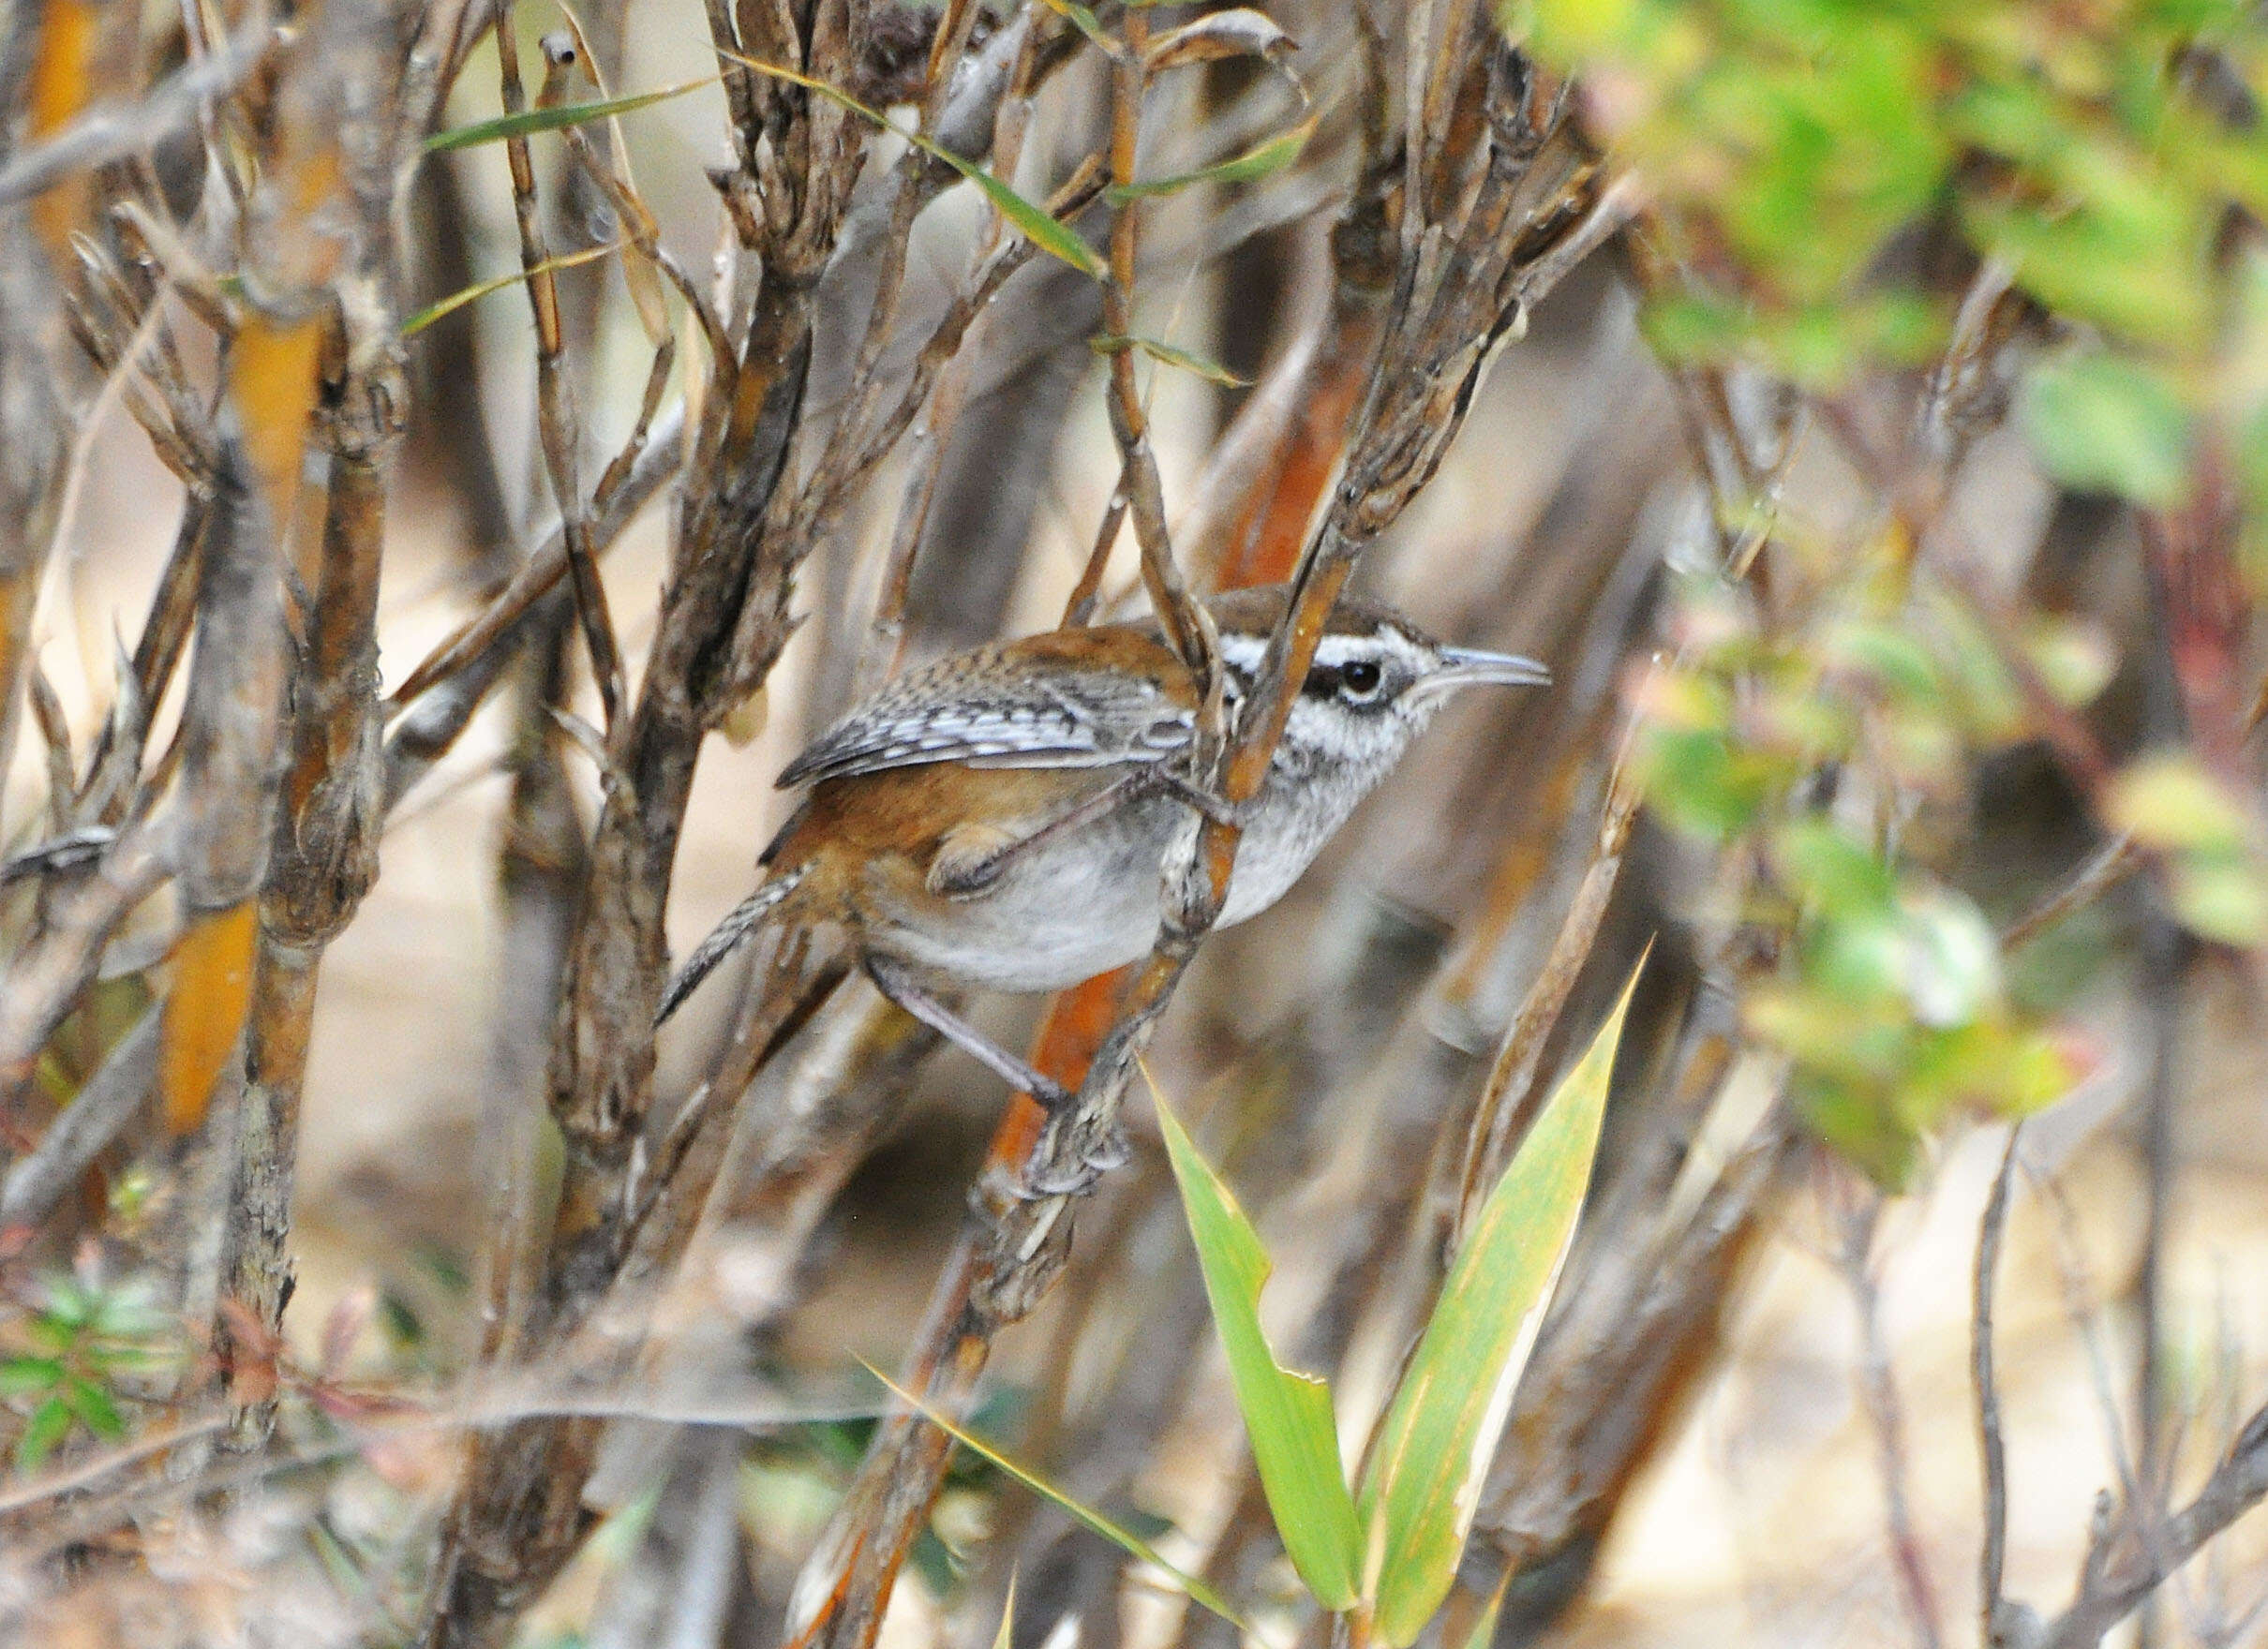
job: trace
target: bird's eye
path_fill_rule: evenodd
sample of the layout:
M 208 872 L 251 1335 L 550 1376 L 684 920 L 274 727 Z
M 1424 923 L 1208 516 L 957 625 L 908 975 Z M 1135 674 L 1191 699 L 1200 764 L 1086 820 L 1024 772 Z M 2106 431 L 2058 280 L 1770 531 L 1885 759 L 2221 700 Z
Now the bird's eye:
M 1381 684 L 1382 673 L 1380 664 L 1373 661 L 1354 660 L 1341 666 L 1340 676 L 1343 689 L 1349 698 L 1365 699 L 1375 693 Z

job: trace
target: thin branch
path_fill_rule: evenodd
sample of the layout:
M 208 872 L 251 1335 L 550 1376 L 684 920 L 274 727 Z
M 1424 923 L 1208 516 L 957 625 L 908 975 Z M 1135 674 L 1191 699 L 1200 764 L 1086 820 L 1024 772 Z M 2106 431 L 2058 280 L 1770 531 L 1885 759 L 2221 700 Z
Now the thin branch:
M 2200 1493 L 2184 1508 L 2160 1522 L 2156 1539 L 2113 1539 L 2108 1511 L 2099 1514 L 2076 1597 L 2063 1613 L 2046 1626 L 2037 1640 L 2037 1649 L 2091 1649 L 2213 1538 L 2268 1496 L 2268 1405 L 2254 1412 Z M 2130 1536 L 2133 1516 L 2149 1513 L 2129 1504 L 2124 1510 Z
M 564 551 L 610 740 L 619 736 L 628 688 L 604 587 L 599 578 L 591 541 L 589 507 L 580 478 L 582 429 L 573 384 L 564 365 L 564 344 L 556 275 L 544 236 L 530 147 L 525 135 L 514 135 L 506 142 L 527 289 L 535 320 L 539 435 L 556 506 L 560 510 Z M 510 116 L 526 111 L 510 0 L 500 0 L 496 34 L 503 110 Z
M 1904 1417 L 1881 1317 L 1879 1286 L 1872 1262 L 1873 1240 L 1884 1202 L 1881 1194 L 1866 1187 L 1854 1189 L 1863 1202 L 1843 1215 L 1843 1240 L 1836 1261 L 1851 1291 L 1859 1329 L 1858 1374 L 1864 1404 L 1874 1436 L 1884 1495 L 1888 1536 L 1903 1604 L 1917 1642 L 1925 1649 L 1940 1649 L 1942 1638 L 1926 1555 L 1911 1505 L 1909 1484 L 1910 1459 L 1905 1440 Z
M 1123 465 L 1118 491 L 1126 494 L 1141 552 L 1141 576 L 1169 644 L 1207 693 L 1209 715 L 1201 719 L 1195 747 L 1207 753 L 1218 748 L 1222 731 L 1216 683 L 1220 668 L 1211 638 L 1172 552 L 1160 477 L 1137 382 L 1133 349 L 1122 342 L 1111 354 L 1106 405 Z M 1125 13 L 1123 49 L 1112 64 L 1111 178 L 1114 186 L 1126 190 L 1135 183 L 1147 78 L 1144 63 L 1149 26 L 1145 11 L 1137 6 Z M 1134 300 L 1141 201 L 1127 197 L 1119 207 L 1111 232 L 1109 275 L 1104 292 L 1104 331 L 1113 339 L 1126 340 L 1135 335 Z
M 396 791 L 432 764 L 464 726 L 505 659 L 517 646 L 535 605 L 560 585 L 568 569 L 564 531 L 556 523 L 502 589 L 420 662 L 388 701 L 395 710 L 425 699 L 398 724 L 389 751 L 395 772 L 389 784 Z M 593 555 L 608 551 L 642 509 L 678 476 L 683 465 L 684 406 L 680 400 L 656 416 L 626 478 L 608 495 L 590 530 Z M 448 695 L 446 703 L 435 706 L 436 690 L 471 674 L 482 677 L 470 692 Z
M 116 1138 L 149 1097 L 157 1064 L 160 1009 L 152 1005 L 110 1051 L 103 1062 L 40 1136 L 37 1146 L 10 1165 L 0 1186 L 0 1252 L 44 1221 L 88 1166 Z
M 1503 1169 L 1542 1104 L 1543 1094 L 1537 1080 L 1543 1054 L 1568 999 L 1590 955 L 1618 880 L 1641 798 L 1639 786 L 1626 770 L 1619 770 L 1608 780 L 1608 795 L 1592 859 L 1544 965 L 1500 1044 L 1467 1136 L 1450 1242 L 1453 1249 Z
M 1979 1559 L 1979 1616 L 1985 1643 L 1998 1642 L 2006 1625 L 2004 1585 L 2007 1523 L 2007 1476 L 1993 1337 L 1994 1294 L 2001 1249 L 2009 1206 L 2009 1193 L 2022 1134 L 2021 1122 L 2012 1127 L 1981 1217 L 1975 1263 L 1971 1340 L 1973 1386 L 1977 1406 L 1983 1480 L 1983 1532 Z
M 2011 951 L 2089 905 L 2126 880 L 2148 862 L 2130 836 L 2120 834 L 2106 843 L 2061 885 L 2040 899 L 2004 930 L 2000 941 L 2003 951 Z

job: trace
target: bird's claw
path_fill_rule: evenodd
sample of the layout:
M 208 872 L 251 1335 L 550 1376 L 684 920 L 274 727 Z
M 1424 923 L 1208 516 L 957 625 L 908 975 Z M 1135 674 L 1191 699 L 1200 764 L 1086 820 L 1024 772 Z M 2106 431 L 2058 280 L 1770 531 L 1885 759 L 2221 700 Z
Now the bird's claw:
M 1042 1171 L 1034 1173 L 1020 1181 L 1015 1192 L 1018 1200 L 1029 1203 L 1083 1195 L 1099 1178 L 1099 1172 L 1082 1161 L 1059 1173 Z
M 1082 1165 L 1097 1176 L 1112 1171 L 1124 1166 L 1130 1160 L 1132 1152 L 1123 1129 L 1112 1125 L 1100 1138 L 1094 1141 L 1081 1153 Z
M 1028 1202 L 1084 1195 L 1103 1175 L 1121 1166 L 1130 1159 L 1131 1152 L 1123 1131 L 1113 1126 L 1100 1138 L 1082 1147 L 1072 1163 L 1058 1170 L 1039 1169 L 1020 1181 L 1014 1192 L 1018 1199 Z

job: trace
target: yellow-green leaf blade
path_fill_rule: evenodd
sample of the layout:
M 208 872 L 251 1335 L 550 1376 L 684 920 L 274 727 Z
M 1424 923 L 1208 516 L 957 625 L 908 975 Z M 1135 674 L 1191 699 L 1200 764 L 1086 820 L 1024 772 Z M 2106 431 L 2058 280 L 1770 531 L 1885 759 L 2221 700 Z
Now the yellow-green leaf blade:
M 1054 218 L 1041 205 L 1026 198 L 981 166 L 944 147 L 923 134 L 900 127 L 877 111 L 820 80 L 774 64 L 720 49 L 718 54 L 741 67 L 803 87 L 901 138 L 922 152 L 946 164 L 982 191 L 1004 216 L 1040 249 L 1096 279 L 1107 278 L 1108 266 L 1104 259 L 1077 233 Z
M 1147 336 L 1103 334 L 1090 339 L 1090 348 L 1101 355 L 1130 348 L 1166 365 L 1186 371 L 1220 386 L 1230 388 L 1249 388 L 1252 380 L 1241 377 L 1212 359 Z
M 869 1364 L 867 1369 L 890 1392 L 960 1444 L 1066 1511 L 1087 1529 L 1141 1561 L 1156 1567 L 1192 1600 L 1242 1631 L 1249 1630 L 1246 1622 L 1227 1600 L 1206 1583 L 1171 1564 L 1139 1536 L 1033 1473 L 963 1428 Z
M 1396 1649 L 1413 1642 L 1440 1605 L 1454 1582 L 1481 1486 L 1509 1411 L 1513 1392 L 1573 1234 L 1589 1178 L 1621 1027 L 1636 974 L 1579 1062 L 1561 1079 L 1510 1166 L 1485 1200 L 1450 1270 L 1424 1335 L 1383 1421 L 1362 1489 L 1363 1525 L 1381 1531 L 1374 1600 L 1375 1633 Z
M 570 268 L 605 257 L 620 249 L 621 243 L 607 242 L 545 259 L 531 269 L 523 268 L 462 288 L 406 318 L 399 327 L 399 336 L 406 338 L 412 336 L 465 305 L 526 280 L 533 275 Z
M 716 82 L 717 76 L 709 76 L 658 89 L 584 102 L 532 109 L 435 133 L 424 141 L 426 153 L 442 153 L 614 117 L 671 99 Z
M 1153 180 L 1140 180 L 1111 186 L 1106 195 L 1115 204 L 1134 199 L 1169 194 L 1204 182 L 1245 183 L 1258 181 L 1291 164 L 1303 151 L 1317 127 L 1319 117 L 1311 114 L 1297 125 L 1243 153 L 1199 171 Z
M 1214 1319 L 1221 1337 L 1263 1489 L 1288 1554 L 1311 1593 L 1327 1609 L 1341 1612 L 1355 1601 L 1360 1560 L 1359 1528 L 1339 1452 L 1329 1389 L 1325 1381 L 1282 1369 L 1268 1344 L 1258 1315 L 1260 1296 L 1271 1267 L 1255 1231 L 1229 1192 L 1159 1098 L 1156 1112 L 1201 1265 Z

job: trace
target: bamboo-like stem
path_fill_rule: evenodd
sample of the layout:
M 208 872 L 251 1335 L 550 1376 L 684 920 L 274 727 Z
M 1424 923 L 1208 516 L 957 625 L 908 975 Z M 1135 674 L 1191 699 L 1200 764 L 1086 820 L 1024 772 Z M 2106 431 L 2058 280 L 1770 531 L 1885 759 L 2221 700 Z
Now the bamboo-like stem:
M 582 429 L 574 384 L 566 367 L 557 277 L 544 234 L 529 141 L 517 133 L 506 141 L 526 288 L 535 321 L 539 437 L 556 507 L 560 511 L 565 559 L 610 739 L 620 735 L 627 687 L 613 622 L 592 549 L 589 501 L 580 478 Z M 511 0 L 499 0 L 495 31 L 502 103 L 506 114 L 520 114 L 527 109 Z

